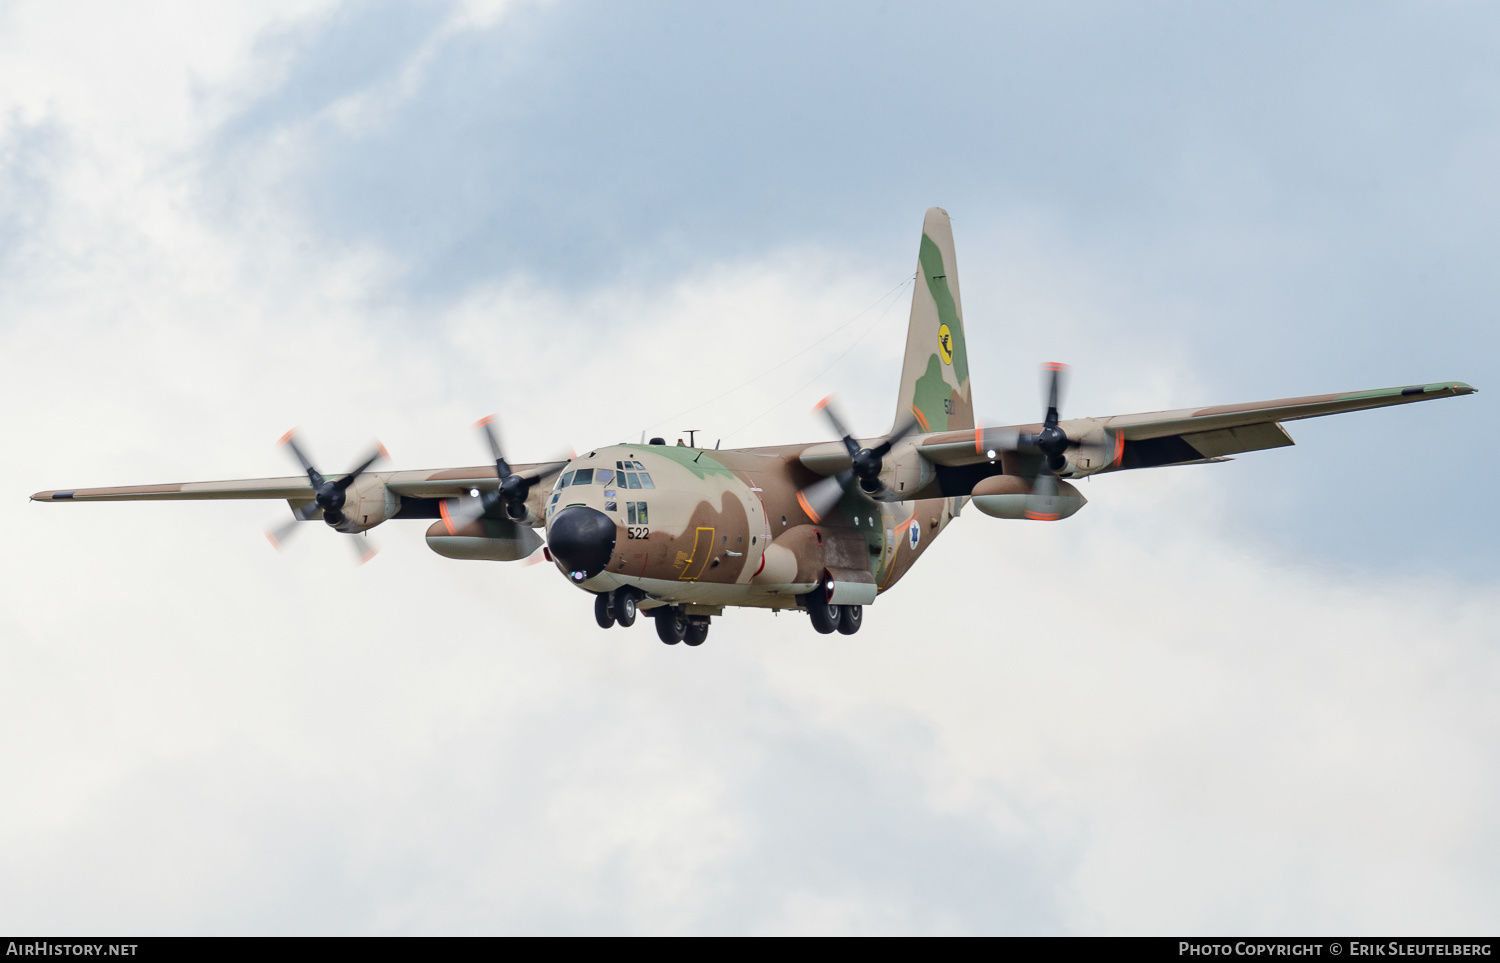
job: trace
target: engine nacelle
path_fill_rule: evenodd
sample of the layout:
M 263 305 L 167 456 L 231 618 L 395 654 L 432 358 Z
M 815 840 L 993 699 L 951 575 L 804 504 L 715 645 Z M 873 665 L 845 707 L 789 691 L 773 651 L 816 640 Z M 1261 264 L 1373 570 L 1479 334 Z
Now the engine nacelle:
M 520 560 L 528 557 L 544 544 L 541 538 L 531 527 L 506 520 L 482 518 L 450 532 L 446 521 L 437 521 L 426 532 L 426 544 L 436 553 L 449 558 L 506 561 Z
M 345 492 L 345 501 L 342 510 L 345 519 L 334 527 L 337 531 L 353 534 L 365 531 L 393 517 L 400 508 L 400 497 L 389 490 L 383 479 L 375 475 L 365 474 L 357 478 Z
M 1057 495 L 1036 495 L 1030 480 L 1015 475 L 998 475 L 983 479 L 975 485 L 971 493 L 973 505 L 991 517 L 1051 521 L 1069 517 L 1077 512 L 1086 503 L 1086 499 L 1072 484 L 1057 478 Z
M 921 456 L 914 442 L 908 439 L 894 448 L 884 459 L 884 464 L 880 479 L 891 500 L 912 498 L 936 479 L 936 471 L 931 462 Z

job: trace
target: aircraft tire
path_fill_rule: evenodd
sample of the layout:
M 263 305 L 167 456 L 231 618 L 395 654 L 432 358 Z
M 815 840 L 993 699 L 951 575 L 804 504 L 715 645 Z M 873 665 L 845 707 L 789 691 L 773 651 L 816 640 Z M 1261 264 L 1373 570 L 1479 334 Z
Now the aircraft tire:
M 862 607 L 858 605 L 842 605 L 838 607 L 839 611 L 837 630 L 840 634 L 852 635 L 859 631 L 862 624 Z
M 706 640 L 709 630 L 710 624 L 707 619 L 694 619 L 688 621 L 683 641 L 689 646 L 699 646 Z
M 628 588 L 621 588 L 614 591 L 611 608 L 612 614 L 621 627 L 631 627 L 636 620 L 637 614 L 636 601 L 632 590 Z
M 609 594 L 597 594 L 595 602 L 595 615 L 597 624 L 602 628 L 607 629 L 614 625 L 615 619 L 611 611 Z
M 676 607 L 663 607 L 654 614 L 658 636 L 664 644 L 674 645 L 684 640 L 687 628 L 686 619 Z
M 829 634 L 835 631 L 839 623 L 838 611 L 836 606 L 830 606 L 822 593 L 817 590 L 803 597 L 805 606 L 815 630 L 821 634 Z

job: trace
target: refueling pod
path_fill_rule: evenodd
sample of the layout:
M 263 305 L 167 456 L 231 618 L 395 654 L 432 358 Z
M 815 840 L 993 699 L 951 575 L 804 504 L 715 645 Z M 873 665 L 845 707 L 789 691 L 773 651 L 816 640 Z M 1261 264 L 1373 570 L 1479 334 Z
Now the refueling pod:
M 975 485 L 971 492 L 973 505 L 987 515 L 1001 518 L 1051 521 L 1069 517 L 1074 514 L 1086 503 L 1086 499 L 1073 485 L 1050 474 L 1042 474 L 1034 481 L 1016 475 L 998 475 L 983 479 Z
M 504 519 L 479 518 L 460 527 L 450 528 L 448 521 L 441 520 L 430 526 L 426 533 L 426 544 L 439 555 L 455 559 L 511 561 L 527 558 L 543 545 L 541 537 L 529 526 Z

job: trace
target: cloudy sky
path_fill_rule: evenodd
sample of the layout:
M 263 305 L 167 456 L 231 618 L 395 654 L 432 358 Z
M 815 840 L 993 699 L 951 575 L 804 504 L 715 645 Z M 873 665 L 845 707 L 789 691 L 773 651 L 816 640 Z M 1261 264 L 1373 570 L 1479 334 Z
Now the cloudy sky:
M 444 2 L 0 3 L 0 532 L 0 930 L 46 933 L 1473 933 L 1500 925 L 1500 524 L 1493 498 L 1500 278 L 1500 15 L 1475 4 L 772 4 Z M 420 521 L 377 528 L 380 557 L 356 569 L 341 535 L 310 530 L 279 556 L 259 534 L 286 511 L 273 502 L 45 506 L 24 499 L 42 488 L 284 474 L 276 439 L 295 424 L 327 471 L 347 466 L 378 435 L 401 468 L 482 462 L 472 420 L 497 410 L 515 459 L 695 427 L 730 446 L 823 438 L 809 405 L 834 390 L 861 432 L 889 425 L 922 212 L 933 204 L 953 214 L 978 409 L 992 422 L 1036 419 L 1040 361 L 1074 365 L 1065 414 L 1084 416 L 1461 378 L 1480 395 L 1288 426 L 1298 445 L 1210 467 L 1137 472 L 1088 482 L 1088 510 L 1055 526 L 965 517 L 850 638 L 817 636 L 800 616 L 731 612 L 698 651 L 660 645 L 648 625 L 601 633 L 583 596 L 548 568 L 446 560 L 425 549 Z

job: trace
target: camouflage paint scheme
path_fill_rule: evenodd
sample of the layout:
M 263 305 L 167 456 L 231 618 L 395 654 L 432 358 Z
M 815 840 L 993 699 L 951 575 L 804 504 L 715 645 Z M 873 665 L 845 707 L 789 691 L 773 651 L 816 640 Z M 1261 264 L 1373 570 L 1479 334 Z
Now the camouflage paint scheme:
M 895 425 L 916 417 L 919 429 L 891 448 L 880 477 L 887 491 L 876 501 L 852 485 L 832 510 L 814 519 L 796 497 L 802 488 L 850 468 L 851 456 L 841 442 L 718 451 L 683 446 L 624 444 L 597 449 L 571 460 L 551 485 L 533 485 L 521 521 L 489 516 L 455 527 L 441 507 L 499 486 L 495 466 L 367 473 L 351 485 L 341 532 L 358 533 L 393 518 L 435 518 L 426 535 L 434 551 L 453 558 L 511 560 L 529 557 L 542 545 L 534 530 L 548 527 L 553 513 L 576 504 L 602 512 L 616 523 L 615 547 L 602 571 L 588 578 L 562 573 L 588 593 L 634 588 L 642 610 L 671 604 L 694 616 L 717 615 L 727 606 L 795 608 L 826 579 L 837 581 L 851 604 L 866 604 L 897 583 L 971 499 L 989 514 L 1031 518 L 1064 518 L 1084 502 L 1065 481 L 1059 495 L 1077 500 L 1069 512 L 1006 514 L 994 507 L 1009 498 L 1025 504 L 1040 463 L 1036 453 L 1006 450 L 1005 439 L 1041 429 L 1040 423 L 985 429 L 974 420 L 957 266 L 947 212 L 932 207 L 924 221 Z M 1076 443 L 1058 477 L 1069 478 L 1126 469 L 1218 461 L 1231 454 L 1293 444 L 1280 422 L 1473 393 L 1460 381 L 1243 404 L 1063 421 L 1059 424 Z M 59 502 L 168 499 L 286 499 L 294 509 L 311 504 L 313 491 L 304 475 L 235 481 L 48 491 L 31 496 L 34 500 Z M 577 469 L 619 470 L 619 464 L 639 462 L 655 487 L 561 485 Z M 630 502 L 648 505 L 647 523 L 631 525 L 627 516 Z M 540 463 L 511 466 L 519 474 L 545 467 Z

